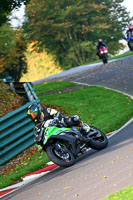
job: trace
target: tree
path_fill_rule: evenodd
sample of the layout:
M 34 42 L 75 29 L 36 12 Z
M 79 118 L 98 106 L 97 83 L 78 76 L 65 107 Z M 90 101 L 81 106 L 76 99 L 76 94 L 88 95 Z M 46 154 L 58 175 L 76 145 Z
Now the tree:
M 3 72 L 5 69 L 6 57 L 7 54 L 11 54 L 9 53 L 11 52 L 14 47 L 15 49 L 16 41 L 16 40 L 14 36 L 14 32 L 13 30 L 7 22 L 6 24 L 5 24 L 1 27 L 0 28 L 0 72 Z
M 20 82 L 25 82 L 30 81 L 30 82 L 50 76 L 55 74 L 60 73 L 63 71 L 57 62 L 56 63 L 54 57 L 50 54 L 48 54 L 45 50 L 44 48 L 42 52 L 38 52 L 38 47 L 37 49 L 34 42 L 27 44 L 27 50 L 25 54 L 26 55 L 27 69 L 27 73 L 23 74 L 20 80 Z
M 5 25 L 1 28 L 0 37 L 1 46 L 0 49 L 0 77 L 2 78 L 7 75 L 13 77 L 15 81 L 19 81 L 22 75 L 22 73 L 26 73 L 27 67 L 25 55 L 26 47 L 27 49 L 27 44 L 23 36 L 21 29 L 19 30 L 13 30 L 9 25 Z
M 24 24 L 24 28 L 25 32 L 30 40 L 37 41 L 41 49 L 44 45 L 50 53 L 54 54 L 61 65 L 68 66 L 75 66 L 83 64 L 89 60 L 96 59 L 95 51 L 96 47 L 96 43 L 98 38 L 103 38 L 106 43 L 108 44 L 110 52 L 114 54 L 121 48 L 121 44 L 119 44 L 119 40 L 123 38 L 123 31 L 129 23 L 130 19 L 129 14 L 121 4 L 124 0 L 103 0 L 105 1 L 97 0 L 61 0 L 43 0 L 45 1 L 37 0 L 31 0 L 30 4 L 26 7 L 26 20 Z
M 11 12 L 14 8 L 16 8 L 20 7 L 22 3 L 26 4 L 30 1 L 28 0 L 0 0 L 0 26 L 5 23 L 8 19 L 8 17 Z

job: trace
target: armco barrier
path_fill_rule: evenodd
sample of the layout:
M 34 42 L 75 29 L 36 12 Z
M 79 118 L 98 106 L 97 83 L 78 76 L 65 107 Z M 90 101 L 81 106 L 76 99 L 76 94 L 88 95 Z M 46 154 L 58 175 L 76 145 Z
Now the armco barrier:
M 25 149 L 30 146 L 34 143 L 34 134 L 33 129 L 35 124 L 34 123 L 27 115 L 27 109 L 30 104 L 35 103 L 39 104 L 40 101 L 39 100 L 35 92 L 30 83 L 22 83 L 26 85 L 23 87 L 27 88 L 25 90 L 30 102 L 27 103 L 23 106 L 14 111 L 10 112 L 6 115 L 1 118 L 0 119 L 0 165 L 4 164 L 6 162 L 21 152 Z
M 33 100 L 37 101 L 38 99 L 38 98 L 33 87 L 32 87 L 31 83 L 27 82 L 25 83 L 23 83 L 23 87 L 24 87 L 26 93 L 29 100 L 30 101 L 35 101 Z

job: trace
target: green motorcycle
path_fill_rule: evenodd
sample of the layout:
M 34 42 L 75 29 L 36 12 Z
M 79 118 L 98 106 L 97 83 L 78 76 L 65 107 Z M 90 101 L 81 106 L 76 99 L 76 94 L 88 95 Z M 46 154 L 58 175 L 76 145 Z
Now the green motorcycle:
M 56 164 L 63 167 L 68 167 L 74 164 L 76 158 L 82 154 L 88 151 L 89 147 L 96 150 L 100 150 L 106 147 L 108 143 L 108 140 L 105 134 L 100 130 L 95 127 L 91 126 L 90 125 L 90 130 L 86 135 L 86 131 L 81 133 L 81 127 L 78 131 L 78 128 L 74 126 L 70 128 L 65 127 L 58 121 L 53 123 L 49 123 L 49 125 L 45 125 L 44 123 L 41 123 L 35 126 L 36 133 L 35 134 L 35 142 L 42 147 L 42 150 L 44 150 L 51 161 L 52 161 Z

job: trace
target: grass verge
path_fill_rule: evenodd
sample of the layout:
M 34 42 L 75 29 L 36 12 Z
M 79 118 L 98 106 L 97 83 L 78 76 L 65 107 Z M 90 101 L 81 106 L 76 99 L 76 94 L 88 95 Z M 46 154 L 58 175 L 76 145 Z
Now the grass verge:
M 131 186 L 127 188 L 116 193 L 110 195 L 106 198 L 103 200 L 132 200 L 133 198 L 133 186 Z
M 122 54 L 116 56 L 110 57 L 109 56 L 109 60 L 116 59 L 118 59 L 123 58 L 128 56 L 133 55 L 133 52 L 131 51 L 127 51 L 129 52 L 126 52 Z
M 75 83 L 67 81 L 59 81 L 55 82 L 48 82 L 50 83 L 45 82 L 41 84 L 35 85 L 34 86 L 35 90 L 37 94 L 50 92 L 66 88 L 76 85 Z
M 22 181 L 22 176 L 23 176 L 30 173 L 38 170 L 44 168 L 45 164 L 50 161 L 45 152 L 41 151 L 39 151 L 34 145 L 31 151 L 31 148 L 25 151 L 27 153 L 25 153 L 26 155 L 22 158 L 24 159 L 19 159 L 17 160 L 19 161 L 15 162 L 15 166 L 13 167 L 13 159 L 10 163 L 10 168 L 9 168 L 1 174 L 0 179 L 0 189 L 8 186 Z M 19 156 L 16 157 L 19 158 Z
M 99 128 L 106 133 L 115 130 L 119 128 L 130 119 L 133 115 L 133 101 L 129 97 L 115 91 L 106 89 L 102 87 L 95 86 L 87 87 L 82 89 L 78 89 L 71 92 L 65 93 L 61 93 L 54 95 L 40 96 L 40 100 L 42 105 L 49 105 L 50 107 L 59 108 L 67 115 L 71 116 L 72 115 L 78 114 L 82 120 L 90 124 Z M 3 188 L 20 181 L 22 176 L 37 170 L 43 168 L 49 160 L 44 152 L 38 152 L 37 149 L 34 151 L 26 152 L 26 156 L 13 167 L 12 162 L 11 163 L 11 168 L 1 173 L 0 180 L 0 188 Z M 37 94 L 46 92 L 50 90 L 53 91 L 64 88 L 69 87 L 74 84 L 71 82 L 61 81 L 63 82 L 50 82 L 37 85 L 35 87 Z
M 111 60 L 123 58 L 128 56 L 133 55 L 133 52 L 129 51 L 127 52 L 126 52 L 122 54 L 115 56 L 110 56 L 109 55 L 108 60 Z M 87 65 L 101 62 L 103 61 L 100 59 L 99 60 L 88 62 L 90 63 L 86 63 L 83 65 Z
M 132 100 L 127 96 L 115 91 L 103 88 L 104 87 L 95 86 L 87 87 L 86 85 L 86 87 L 82 89 L 78 89 L 71 92 L 65 93 L 60 93 L 52 95 L 40 96 L 39 98 L 42 105 L 48 104 L 50 107 L 55 106 L 60 107 L 64 110 L 66 115 L 73 115 L 78 114 L 82 120 L 103 130 L 105 133 L 118 129 L 125 123 L 133 116 L 133 100 Z M 48 87 L 49 83 L 47 83 Z

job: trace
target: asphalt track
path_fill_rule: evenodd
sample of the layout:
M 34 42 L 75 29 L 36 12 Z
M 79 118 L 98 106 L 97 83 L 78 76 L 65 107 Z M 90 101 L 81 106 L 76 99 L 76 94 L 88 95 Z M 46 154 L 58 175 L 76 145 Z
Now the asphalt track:
M 71 81 L 73 80 L 78 82 L 85 83 L 93 85 L 99 85 L 107 87 L 118 90 L 122 92 L 126 93 L 130 95 L 133 95 L 133 56 L 129 56 L 129 57 L 122 59 L 118 61 L 112 62 L 107 65 L 101 65 L 88 71 L 85 71 L 80 73 L 74 74 L 74 78 L 73 76 L 70 76 L 66 79 Z
M 109 139 L 108 147 L 100 151 L 90 150 L 87 154 L 83 155 L 80 159 L 77 159 L 75 164 L 71 167 L 65 169 L 60 167 L 36 180 L 20 188 L 8 195 L 1 199 L 20 200 L 26 200 L 24 199 L 33 200 L 71 200 L 75 199 L 96 200 L 102 200 L 108 195 L 133 184 L 133 122 L 131 121 L 128 125 L 119 131 L 119 132 Z M 113 62 L 106 65 L 100 65 L 94 68 L 88 69 L 84 71 L 71 74 L 66 76 L 62 76 L 58 79 L 64 80 L 68 80 L 95 85 L 100 85 L 115 89 L 133 96 L 133 56 L 128 57 L 119 61 Z

